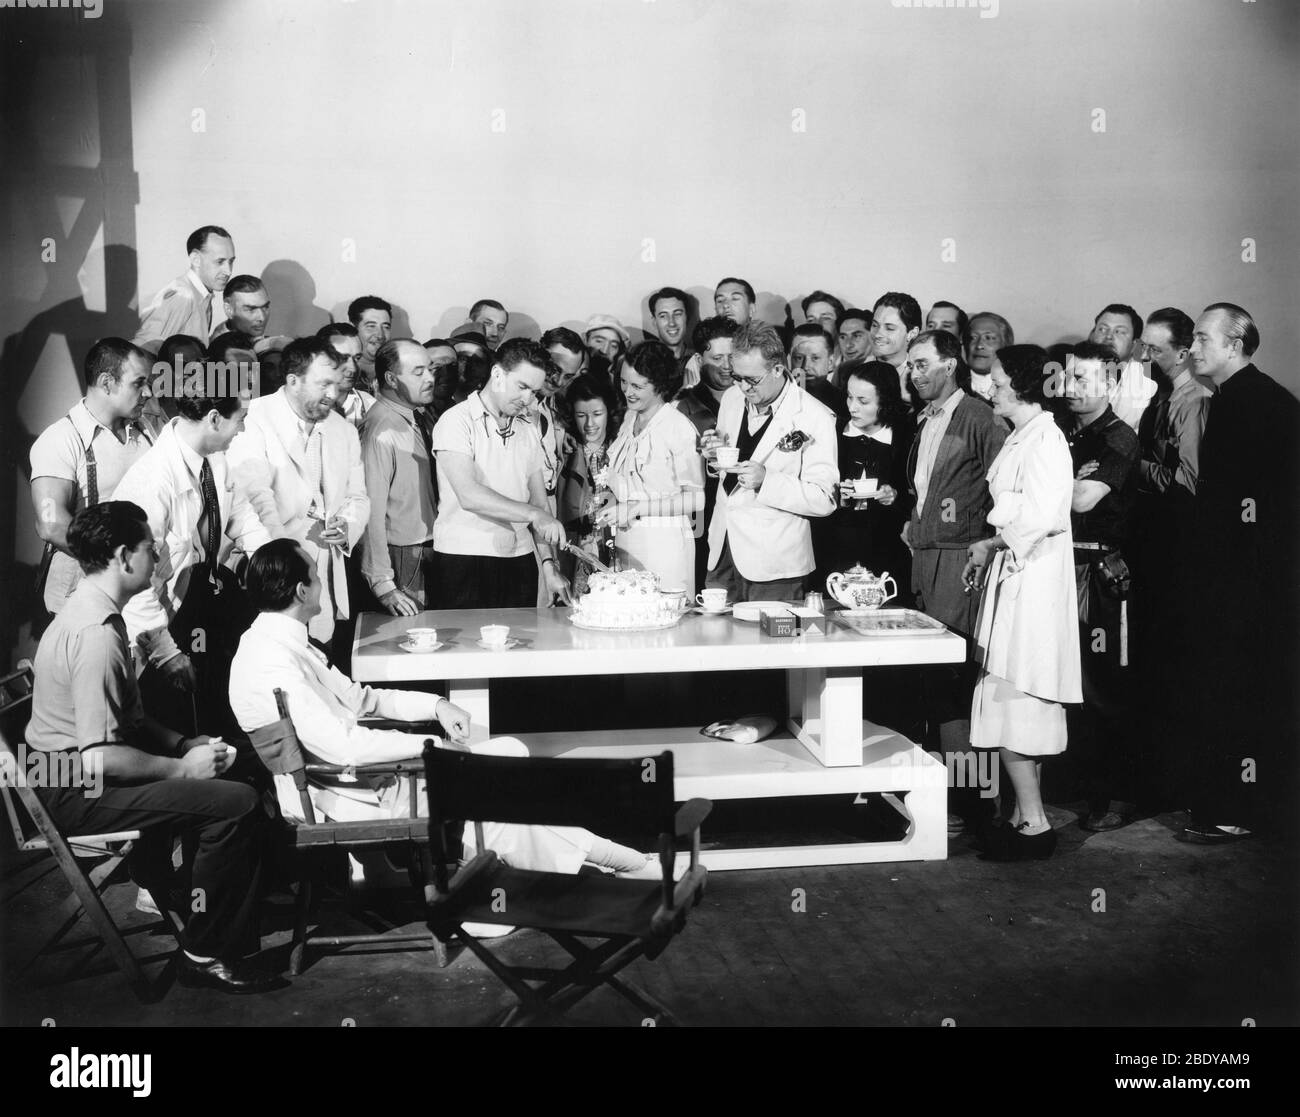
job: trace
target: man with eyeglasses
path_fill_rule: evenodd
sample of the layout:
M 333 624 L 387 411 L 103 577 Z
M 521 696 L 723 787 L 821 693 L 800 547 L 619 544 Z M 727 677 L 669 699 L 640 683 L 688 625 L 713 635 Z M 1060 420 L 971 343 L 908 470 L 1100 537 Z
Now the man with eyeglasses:
M 732 387 L 722 396 L 716 428 L 701 441 L 706 452 L 721 444 L 737 447 L 738 465 L 722 470 L 720 489 L 709 525 L 708 587 L 727 588 L 729 601 L 801 599 L 815 564 L 809 518 L 828 516 L 833 510 L 839 477 L 834 413 L 794 383 L 788 375 L 784 345 L 773 326 L 752 322 L 738 329 L 732 341 Z
M 528 608 L 537 604 L 538 566 L 551 597 L 568 603 L 571 589 L 560 571 L 556 547 L 565 540 L 563 526 L 550 511 L 544 476 L 546 464 L 541 438 L 531 413 L 553 365 L 549 353 L 538 343 L 521 337 L 506 341 L 496 353 L 487 384 L 441 416 L 431 437 L 440 497 L 433 537 L 438 575 L 435 597 L 439 609 Z

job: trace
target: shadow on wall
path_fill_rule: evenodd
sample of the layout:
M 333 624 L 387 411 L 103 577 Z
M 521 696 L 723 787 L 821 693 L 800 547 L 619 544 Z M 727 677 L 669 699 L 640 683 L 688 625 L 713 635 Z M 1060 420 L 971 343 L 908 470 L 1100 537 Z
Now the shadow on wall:
M 273 261 L 262 270 L 261 277 L 270 298 L 270 312 L 267 330 L 267 335 L 285 335 L 295 338 L 311 335 L 332 320 L 329 311 L 314 303 L 317 293 L 316 282 L 309 272 L 297 261 L 282 259 Z
M 0 595 L 0 663 L 6 671 L 30 646 L 22 630 L 31 624 L 33 635 L 45 618 L 33 589 L 35 565 L 18 561 L 18 524 L 30 532 L 29 517 L 19 503 L 29 486 L 28 449 L 40 431 L 27 429 L 23 417 L 61 414 L 80 397 L 83 360 L 93 342 L 103 336 L 133 336 L 138 321 L 135 308 L 137 273 L 135 208 L 139 200 L 131 121 L 130 30 L 122 10 L 106 5 L 102 18 L 88 22 L 77 9 L 17 9 L 4 12 L 5 33 L 0 38 L 0 104 L 4 105 L 6 252 L 0 255 L 0 287 L 4 292 L 3 318 L 6 330 L 0 364 L 6 406 L 0 414 L 0 459 L 7 471 L 0 487 L 0 582 L 8 592 Z M 57 133 L 48 132 L 52 112 L 60 123 Z

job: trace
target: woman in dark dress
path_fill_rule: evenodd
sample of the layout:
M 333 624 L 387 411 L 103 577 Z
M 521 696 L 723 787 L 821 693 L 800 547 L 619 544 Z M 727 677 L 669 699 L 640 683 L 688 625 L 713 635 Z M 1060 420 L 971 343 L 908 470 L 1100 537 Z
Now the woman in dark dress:
M 877 575 L 891 574 L 900 592 L 890 607 L 911 605 L 910 555 L 900 536 L 911 510 L 905 474 L 906 459 L 916 425 L 901 396 L 897 369 L 882 361 L 854 361 L 840 368 L 846 390 L 849 421 L 837 436 L 840 471 L 839 504 L 830 517 L 814 522 L 814 543 L 818 564 L 817 582 L 822 586 L 830 573 L 861 564 Z

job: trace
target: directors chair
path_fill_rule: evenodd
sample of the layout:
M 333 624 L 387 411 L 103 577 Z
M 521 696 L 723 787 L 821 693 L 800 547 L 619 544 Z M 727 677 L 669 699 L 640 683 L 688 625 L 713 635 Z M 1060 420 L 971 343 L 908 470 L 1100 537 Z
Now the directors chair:
M 675 809 L 672 753 L 629 759 L 563 759 L 477 755 L 435 747 L 426 741 L 424 754 L 435 887 L 429 906 L 429 927 L 443 943 L 459 939 L 515 994 L 519 1001 L 500 1020 L 501 1026 L 532 1024 L 559 1016 L 602 985 L 609 986 L 656 1023 L 677 1024 L 667 1007 L 618 974 L 637 958 L 655 959 L 685 927 L 688 910 L 702 900 L 707 872 L 699 863 L 700 826 L 713 804 L 696 798 Z M 621 878 L 585 869 L 577 875 L 512 868 L 485 844 L 482 821 L 474 821 L 477 855 L 448 880 L 448 863 L 454 863 L 459 821 L 468 819 L 519 824 L 577 826 L 604 832 L 612 825 L 623 831 L 657 835 L 662 881 Z M 466 921 L 540 929 L 573 957 L 566 967 L 509 965 L 464 929 Z M 680 881 L 673 882 L 675 852 L 689 841 L 690 862 Z

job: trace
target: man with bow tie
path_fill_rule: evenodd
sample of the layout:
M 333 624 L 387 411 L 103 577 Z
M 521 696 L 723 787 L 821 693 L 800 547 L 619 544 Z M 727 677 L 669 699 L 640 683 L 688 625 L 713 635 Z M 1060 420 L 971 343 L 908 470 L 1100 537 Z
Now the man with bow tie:
M 181 334 L 198 338 L 205 347 L 214 335 L 214 327 L 224 321 L 226 311 L 214 294 L 223 291 L 233 272 L 235 249 L 229 232 L 220 226 L 206 225 L 194 231 L 187 240 L 186 249 L 189 259 L 189 270 L 162 289 L 141 314 L 141 323 L 132 343 L 156 354 L 162 342 L 173 335 Z
M 732 342 L 732 384 L 720 402 L 716 430 L 705 435 L 701 445 L 707 451 L 722 443 L 740 451 L 737 465 L 722 471 L 720 489 L 708 528 L 709 550 L 707 586 L 727 588 L 729 601 L 792 600 L 803 596 L 807 577 L 816 568 L 809 519 L 832 514 L 839 477 L 835 415 L 791 380 L 786 366 L 785 348 L 775 328 L 753 321 L 739 328 Z
M 243 488 L 269 535 L 296 539 L 315 563 L 323 586 L 319 613 L 308 623 L 311 637 L 327 644 L 334 634 L 336 620 L 349 618 L 350 608 L 345 559 L 363 537 L 370 510 L 357 429 L 335 410 L 342 378 L 341 359 L 329 342 L 313 336 L 294 340 L 283 350 L 281 368 L 284 383 L 278 391 L 250 402 L 243 432 L 232 442 L 227 458 L 236 485 Z

